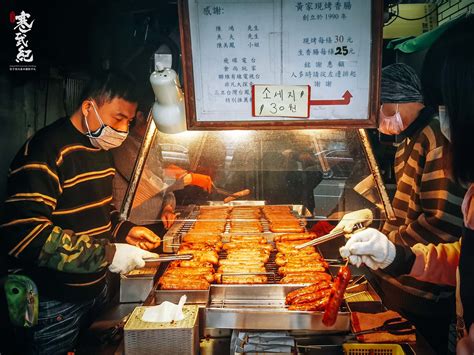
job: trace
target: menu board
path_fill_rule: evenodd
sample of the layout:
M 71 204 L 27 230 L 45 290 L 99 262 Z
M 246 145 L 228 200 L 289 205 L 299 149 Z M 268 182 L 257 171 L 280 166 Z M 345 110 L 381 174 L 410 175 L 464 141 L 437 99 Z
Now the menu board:
M 188 128 L 247 128 L 251 127 L 272 128 L 279 125 L 301 127 L 375 127 L 375 113 L 377 107 L 380 71 L 381 10 L 377 0 L 315 1 L 267 0 L 181 0 L 179 4 L 186 104 Z M 259 84 L 288 86 L 301 85 L 310 86 L 309 117 L 275 116 L 252 115 L 252 87 Z

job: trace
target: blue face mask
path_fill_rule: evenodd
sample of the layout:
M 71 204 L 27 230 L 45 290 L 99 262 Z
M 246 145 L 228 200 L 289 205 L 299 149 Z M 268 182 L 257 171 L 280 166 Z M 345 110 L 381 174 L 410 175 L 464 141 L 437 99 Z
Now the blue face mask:
M 451 138 L 450 123 L 448 114 L 446 110 L 446 108 L 443 104 L 443 106 L 439 106 L 439 115 L 440 127 L 442 134 L 446 137 L 449 142 L 451 142 Z
M 112 149 L 117 147 L 121 145 L 128 135 L 128 132 L 124 132 L 116 130 L 109 126 L 104 124 L 95 106 L 94 101 L 91 101 L 92 106 L 100 124 L 100 126 L 95 132 L 91 132 L 88 125 L 87 119 L 85 116 L 85 121 L 88 132 L 86 135 L 89 139 L 91 143 L 94 147 L 106 150 Z

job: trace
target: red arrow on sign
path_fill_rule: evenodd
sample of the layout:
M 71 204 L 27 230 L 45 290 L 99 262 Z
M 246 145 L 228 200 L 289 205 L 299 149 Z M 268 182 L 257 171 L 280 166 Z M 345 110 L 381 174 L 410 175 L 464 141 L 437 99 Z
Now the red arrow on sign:
M 350 102 L 352 97 L 353 97 L 351 93 L 347 90 L 346 90 L 342 97 L 343 97 L 343 99 L 331 100 L 310 100 L 309 103 L 311 105 L 348 105 Z

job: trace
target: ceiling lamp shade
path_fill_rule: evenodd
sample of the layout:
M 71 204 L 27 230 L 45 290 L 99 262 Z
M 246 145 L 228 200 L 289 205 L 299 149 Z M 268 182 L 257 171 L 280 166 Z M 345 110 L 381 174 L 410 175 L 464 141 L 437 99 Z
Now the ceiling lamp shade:
M 179 84 L 178 76 L 173 69 L 165 68 L 154 72 L 150 75 L 150 80 L 155 96 L 155 101 L 152 110 L 152 115 L 158 130 L 167 134 L 174 134 L 186 131 L 186 119 L 184 101 L 184 95 Z

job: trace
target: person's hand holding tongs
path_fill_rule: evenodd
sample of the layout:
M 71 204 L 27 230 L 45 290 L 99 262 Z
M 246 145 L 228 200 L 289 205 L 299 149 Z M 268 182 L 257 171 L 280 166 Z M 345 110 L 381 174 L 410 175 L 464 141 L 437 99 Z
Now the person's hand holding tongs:
M 355 231 L 360 231 L 366 228 L 372 223 L 373 219 L 373 215 L 370 209 L 364 209 L 345 214 L 341 220 L 336 226 L 330 233 L 303 244 L 295 246 L 296 249 L 301 249 L 305 247 L 310 246 L 318 245 L 323 243 L 337 238 L 344 235 L 348 239 Z

